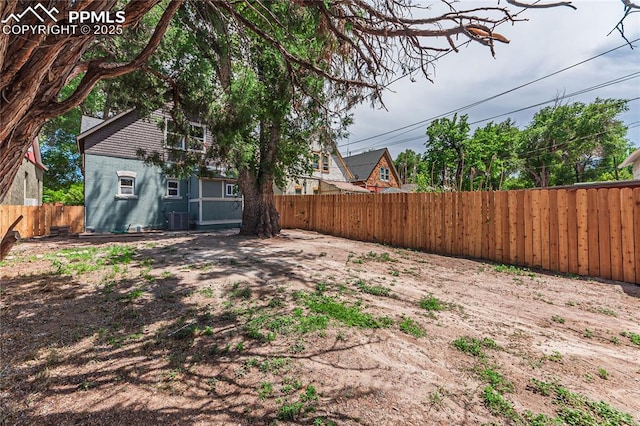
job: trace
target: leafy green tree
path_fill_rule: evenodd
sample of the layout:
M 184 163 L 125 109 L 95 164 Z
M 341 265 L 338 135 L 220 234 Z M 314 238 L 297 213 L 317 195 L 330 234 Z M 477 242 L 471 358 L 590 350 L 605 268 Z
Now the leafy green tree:
M 430 185 L 436 187 L 458 189 L 462 189 L 465 158 L 469 141 L 469 134 L 468 115 L 463 115 L 459 117 L 455 114 L 452 119 L 444 118 L 434 120 L 428 127 L 426 132 L 427 136 L 426 149 L 424 157 L 427 167 L 427 172 L 430 177 Z
M 627 109 L 627 100 L 598 99 L 589 104 L 578 102 L 568 104 L 559 104 L 544 108 L 537 113 L 528 127 L 521 132 L 517 152 L 522 164 L 521 177 L 527 186 L 544 187 L 559 185 L 565 185 L 581 182 L 600 180 L 605 176 L 612 176 L 619 180 L 618 165 L 629 152 L 631 147 L 626 137 L 626 128 L 621 120 L 616 117 Z
M 417 184 L 417 176 L 420 174 L 425 172 L 426 166 L 422 160 L 422 156 L 411 149 L 407 149 L 399 154 L 394 162 L 400 176 L 402 183 L 406 184 L 409 183 Z
M 490 122 L 482 128 L 477 128 L 467 144 L 465 167 L 465 186 L 470 189 L 489 190 L 503 189 L 506 179 L 517 170 L 518 162 L 515 152 L 519 130 L 510 119 L 497 124 Z

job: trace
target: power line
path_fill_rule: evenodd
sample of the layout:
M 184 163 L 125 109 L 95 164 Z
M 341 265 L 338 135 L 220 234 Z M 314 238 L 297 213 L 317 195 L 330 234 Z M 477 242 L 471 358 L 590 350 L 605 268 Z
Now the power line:
M 628 44 L 626 43 L 609 50 L 556 71 L 513 88 L 489 97 L 438 115 L 401 127 L 385 132 L 365 138 L 357 140 L 352 142 L 348 142 L 338 145 L 338 148 L 343 147 L 346 145 L 353 145 L 403 130 L 418 126 L 430 121 L 459 112 L 469 109 L 504 95 L 510 93 L 566 71 L 593 60 L 627 46 Z M 637 38 L 629 43 L 638 42 L 640 38 Z
M 554 98 L 505 113 L 468 123 L 470 125 L 477 124 L 497 118 L 510 115 L 519 112 L 523 111 L 574 96 L 586 93 L 636 78 L 640 77 L 640 72 L 636 72 L 583 89 L 564 95 L 560 98 Z M 398 141 L 387 143 L 388 139 L 369 146 L 365 148 L 355 150 L 356 152 L 382 145 L 391 146 L 399 145 L 424 138 L 424 135 L 420 135 L 414 137 L 408 138 Z M 640 97 L 634 97 L 636 98 L 627 99 L 627 102 L 638 100 Z M 416 128 L 411 131 L 417 130 Z

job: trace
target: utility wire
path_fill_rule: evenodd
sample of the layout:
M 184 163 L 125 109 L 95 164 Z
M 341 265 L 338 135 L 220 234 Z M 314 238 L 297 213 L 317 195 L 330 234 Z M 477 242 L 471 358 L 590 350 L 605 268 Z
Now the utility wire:
M 537 107 L 570 97 L 586 93 L 606 87 L 628 81 L 629 80 L 640 77 L 640 72 L 636 72 L 625 76 L 621 77 L 602 83 L 564 95 L 560 98 L 554 98 L 505 113 L 468 123 L 470 125 L 477 124 L 497 118 L 509 115 L 529 109 Z M 399 145 L 421 139 L 425 137 L 423 134 L 418 136 L 412 137 L 389 143 L 386 143 L 388 139 L 369 146 L 365 148 L 355 150 L 356 152 L 382 145 L 391 146 Z M 627 99 L 627 102 L 638 100 L 640 97 L 634 97 L 636 98 Z M 411 131 L 417 130 L 416 128 Z
M 546 75 L 497 94 L 449 111 L 420 121 L 404 126 L 385 132 L 361 139 L 352 142 L 348 142 L 338 145 L 338 148 L 348 145 L 353 145 L 403 130 L 418 126 L 436 119 L 469 109 L 520 89 L 528 86 L 576 67 L 627 46 L 629 45 L 625 43 L 621 45 L 561 69 Z M 638 42 L 640 38 L 636 38 L 629 43 Z

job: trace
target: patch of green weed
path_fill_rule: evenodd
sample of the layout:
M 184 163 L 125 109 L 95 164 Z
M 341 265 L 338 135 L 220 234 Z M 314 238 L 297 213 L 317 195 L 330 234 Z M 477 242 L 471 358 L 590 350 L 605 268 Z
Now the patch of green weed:
M 400 330 L 417 338 L 425 336 L 426 334 L 425 330 L 416 322 L 412 319 L 408 317 L 403 317 L 403 318 L 399 326 Z
M 391 294 L 391 288 L 379 285 L 368 285 L 363 279 L 359 279 L 355 284 L 361 292 L 369 294 L 376 296 L 382 296 L 389 297 Z
M 473 356 L 484 358 L 485 354 L 482 348 L 491 349 L 497 349 L 498 345 L 493 340 L 489 338 L 478 339 L 471 337 L 467 336 L 463 336 L 453 341 L 453 345 L 459 350 L 464 353 L 469 354 Z
M 314 294 L 307 297 L 305 302 L 307 307 L 312 311 L 316 313 L 320 313 L 339 321 L 349 326 L 354 326 L 362 328 L 380 328 L 386 326 L 387 322 L 376 318 L 370 314 L 362 312 L 359 305 L 349 306 L 342 302 L 328 296 Z

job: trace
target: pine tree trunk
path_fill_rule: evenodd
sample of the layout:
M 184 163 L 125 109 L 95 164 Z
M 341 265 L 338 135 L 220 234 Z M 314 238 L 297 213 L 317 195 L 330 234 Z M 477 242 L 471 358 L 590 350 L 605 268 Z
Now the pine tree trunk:
M 273 178 L 263 178 L 263 182 L 258 184 L 257 179 L 251 177 L 249 171 L 245 169 L 240 174 L 239 179 L 239 183 L 244 199 L 244 205 L 242 223 L 240 235 L 248 235 L 257 236 L 261 238 L 269 238 L 280 234 L 279 215 L 275 207 L 273 187 Z
M 273 189 L 274 181 L 274 171 L 277 149 L 281 136 L 281 123 L 282 117 L 272 117 L 272 123 L 260 122 L 260 135 L 261 143 L 259 168 L 253 171 L 247 168 L 242 169 L 239 174 L 238 183 L 244 199 L 243 219 L 240 234 L 257 236 L 261 238 L 269 238 L 280 234 L 279 215 L 275 207 L 274 193 Z

